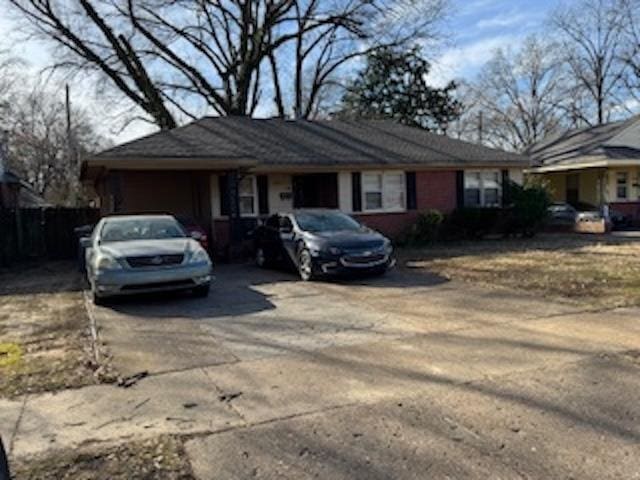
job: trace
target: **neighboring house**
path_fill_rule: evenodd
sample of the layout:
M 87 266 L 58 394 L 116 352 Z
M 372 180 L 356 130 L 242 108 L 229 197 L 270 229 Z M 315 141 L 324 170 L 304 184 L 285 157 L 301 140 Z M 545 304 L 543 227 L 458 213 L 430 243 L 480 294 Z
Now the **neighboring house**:
M 549 183 L 555 201 L 566 202 L 575 205 L 584 203 L 599 207 L 606 205 L 615 210 L 633 218 L 636 223 L 640 222 L 640 118 L 635 117 L 628 120 L 593 127 L 574 130 L 546 139 L 530 148 L 528 152 L 534 165 L 529 173 L 542 175 Z
M 83 179 L 94 184 L 103 214 L 118 212 L 155 212 L 162 211 L 191 216 L 212 232 L 217 248 L 223 248 L 243 237 L 259 219 L 271 213 L 299 208 L 338 208 L 359 218 L 362 222 L 391 236 L 397 235 L 414 221 L 418 211 L 434 208 L 447 213 L 461 205 L 490 206 L 501 205 L 503 185 L 507 178 L 521 183 L 523 169 L 528 166 L 528 157 L 475 145 L 388 121 L 292 121 L 280 119 L 254 119 L 238 117 L 207 117 L 182 127 L 157 133 L 113 148 L 89 158 L 83 165 Z
M 34 208 L 47 206 L 46 202 L 34 191 L 29 184 L 22 180 L 16 175 L 9 171 L 4 171 L 0 173 L 0 208 L 14 208 L 18 207 L 25 208 Z

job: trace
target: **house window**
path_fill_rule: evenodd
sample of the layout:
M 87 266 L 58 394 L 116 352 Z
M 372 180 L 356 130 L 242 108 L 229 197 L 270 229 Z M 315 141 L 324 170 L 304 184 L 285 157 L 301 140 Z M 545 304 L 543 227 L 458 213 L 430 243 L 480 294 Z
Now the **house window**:
M 501 202 L 501 194 L 502 190 L 500 178 L 500 171 L 496 170 L 484 170 L 482 171 L 466 171 L 464 178 L 464 204 L 468 207 L 489 207 L 500 206 Z
M 465 179 L 464 202 L 465 206 L 472 207 L 477 207 L 482 205 L 481 194 L 481 172 L 465 172 Z
M 364 173 L 362 177 L 364 201 L 364 210 L 382 210 L 383 206 L 383 175 L 376 173 Z
M 239 207 L 240 215 L 245 216 L 251 216 L 256 214 L 256 176 L 245 176 L 240 179 L 238 187 L 239 191 Z
M 483 203 L 484 206 L 500 206 L 501 188 L 500 175 L 500 171 L 489 171 L 483 173 L 482 177 L 483 191 L 484 198 Z
M 628 199 L 628 172 L 617 172 L 616 177 L 616 195 L 618 199 Z
M 406 207 L 406 182 L 404 172 L 363 172 L 362 177 L 362 185 L 363 211 L 403 211 Z

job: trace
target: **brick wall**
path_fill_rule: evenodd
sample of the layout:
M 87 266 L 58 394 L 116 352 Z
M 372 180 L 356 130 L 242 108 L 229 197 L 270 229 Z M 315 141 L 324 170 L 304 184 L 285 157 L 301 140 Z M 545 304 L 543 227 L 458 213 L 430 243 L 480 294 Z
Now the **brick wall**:
M 210 174 L 206 172 L 184 171 L 122 171 L 113 172 L 98 185 L 96 189 L 101 198 L 101 213 L 104 215 L 112 213 L 167 213 L 186 216 L 193 218 L 206 230 L 210 227 L 211 212 L 210 205 L 209 182 Z
M 192 216 L 206 228 L 209 226 L 210 213 L 208 182 L 209 174 L 205 172 L 145 172 L 123 171 L 119 173 L 121 201 L 121 212 L 159 211 Z M 354 215 L 363 223 L 393 238 L 397 236 L 416 220 L 418 212 L 430 209 L 437 209 L 444 213 L 452 211 L 456 205 L 456 172 L 452 170 L 442 171 L 416 171 L 416 190 L 417 210 L 399 213 L 363 214 Z M 213 239 L 217 248 L 225 248 L 230 241 L 228 221 L 216 221 L 213 227 Z M 106 188 L 101 188 L 101 196 L 106 196 Z M 107 199 L 103 197 L 103 205 L 107 204 Z
M 449 213 L 455 209 L 457 201 L 456 182 L 456 170 L 448 170 L 446 171 L 421 171 L 416 173 L 416 184 L 417 204 L 418 210 L 436 209 L 444 213 Z
M 640 202 L 620 202 L 616 203 L 610 203 L 609 205 L 611 210 L 614 210 L 621 213 L 625 215 L 629 215 L 632 217 L 634 225 L 640 225 Z
M 353 215 L 366 225 L 392 238 L 398 236 L 416 220 L 418 212 L 436 208 L 443 213 L 449 213 L 455 209 L 457 200 L 456 187 L 456 173 L 454 169 L 445 171 L 422 171 L 416 172 L 416 188 L 417 210 L 413 211 L 398 213 L 360 214 Z
M 378 231 L 391 238 L 397 237 L 399 235 L 410 225 L 415 222 L 418 212 L 416 211 L 409 211 L 411 212 L 395 213 L 365 214 L 354 214 L 353 216 L 366 226 Z

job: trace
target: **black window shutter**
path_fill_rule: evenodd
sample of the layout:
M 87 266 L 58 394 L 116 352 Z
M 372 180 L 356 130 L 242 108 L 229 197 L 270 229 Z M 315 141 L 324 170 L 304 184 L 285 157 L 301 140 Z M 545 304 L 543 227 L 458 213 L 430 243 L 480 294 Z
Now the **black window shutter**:
M 464 171 L 459 169 L 456 173 L 456 188 L 457 208 L 464 208 Z
M 362 211 L 362 202 L 361 179 L 361 172 L 352 172 L 352 211 L 357 212 Z
M 501 171 L 502 197 L 502 202 L 503 206 L 510 205 L 512 200 L 511 197 L 509 172 L 506 168 Z
M 219 187 L 220 201 L 220 211 L 221 215 L 225 216 L 229 215 L 230 211 L 229 206 L 229 200 L 228 175 L 224 174 L 218 176 Z
M 405 176 L 406 180 L 406 208 L 409 210 L 417 210 L 417 202 L 416 179 L 416 172 L 406 172 Z
M 261 215 L 265 215 L 269 214 L 268 191 L 268 179 L 267 175 L 258 175 L 257 178 L 258 210 Z

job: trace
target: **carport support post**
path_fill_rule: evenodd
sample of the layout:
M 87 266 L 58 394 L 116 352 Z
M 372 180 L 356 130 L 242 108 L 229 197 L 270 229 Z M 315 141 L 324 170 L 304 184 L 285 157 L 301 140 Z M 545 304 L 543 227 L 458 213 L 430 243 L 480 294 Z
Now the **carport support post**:
M 239 174 L 237 170 L 229 172 L 227 176 L 227 198 L 229 209 L 229 223 L 231 244 L 229 250 L 231 259 L 236 257 L 235 253 L 238 245 L 241 241 L 242 232 L 239 203 Z

